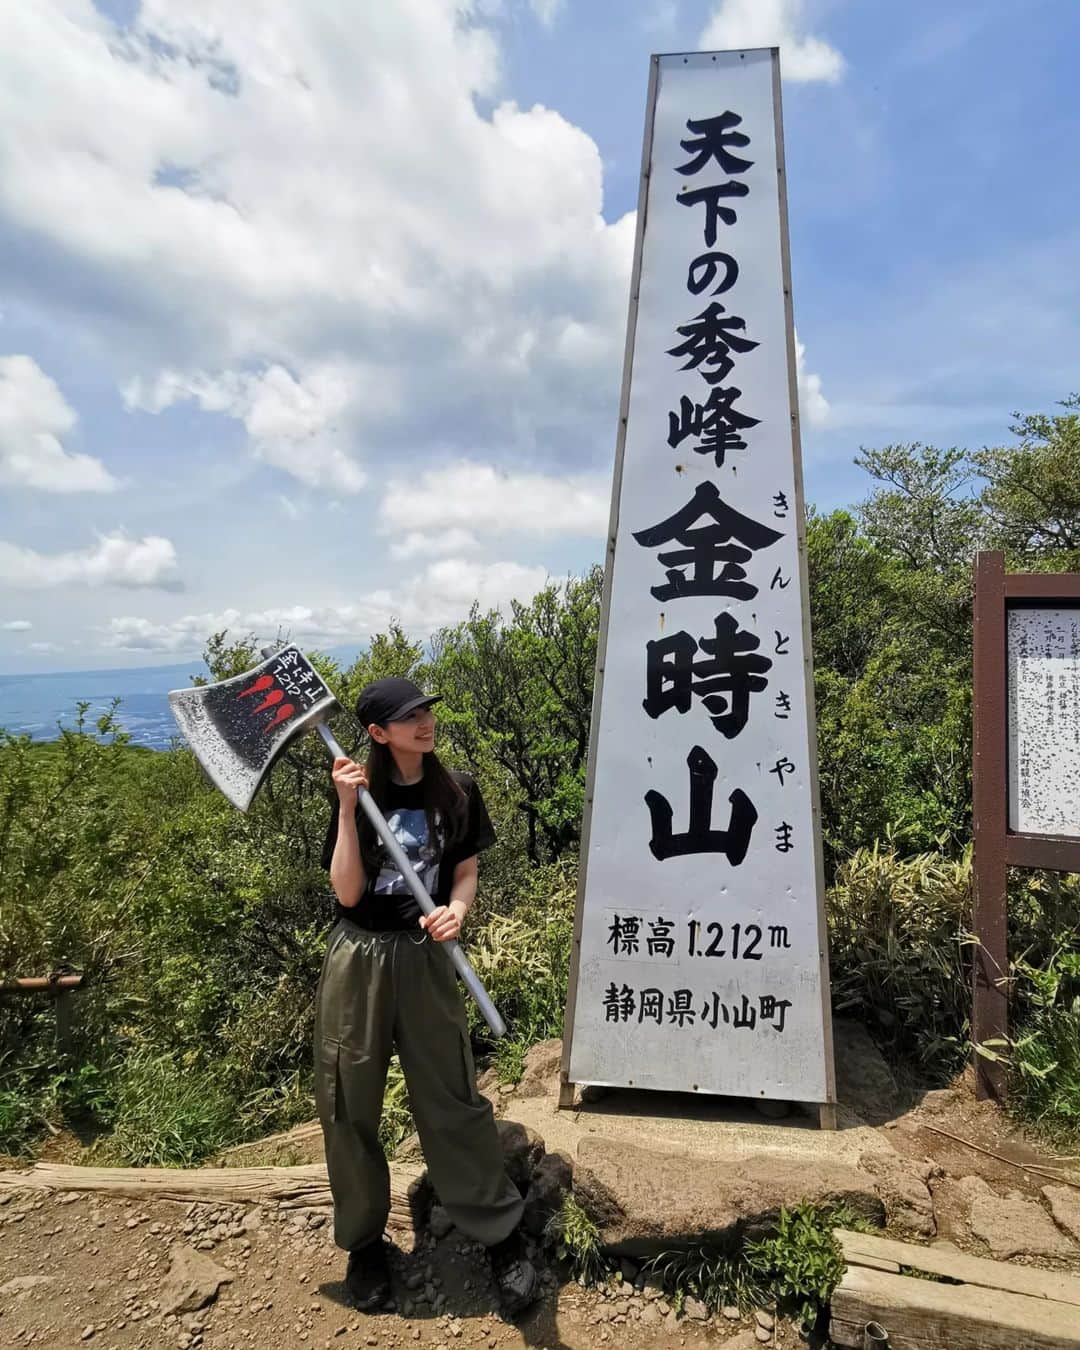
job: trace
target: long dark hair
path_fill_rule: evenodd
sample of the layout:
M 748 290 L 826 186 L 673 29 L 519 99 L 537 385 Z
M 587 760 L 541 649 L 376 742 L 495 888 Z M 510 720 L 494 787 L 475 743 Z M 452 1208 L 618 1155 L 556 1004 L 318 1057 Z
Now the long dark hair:
M 443 851 L 461 838 L 466 826 L 467 799 L 465 793 L 439 759 L 435 750 L 423 753 L 421 783 L 430 844 L 438 840 Z M 366 764 L 370 792 L 376 804 L 385 812 L 395 762 L 389 746 L 372 740 Z M 364 812 L 358 814 L 358 835 L 362 857 L 369 874 L 378 861 L 381 845 L 374 828 Z

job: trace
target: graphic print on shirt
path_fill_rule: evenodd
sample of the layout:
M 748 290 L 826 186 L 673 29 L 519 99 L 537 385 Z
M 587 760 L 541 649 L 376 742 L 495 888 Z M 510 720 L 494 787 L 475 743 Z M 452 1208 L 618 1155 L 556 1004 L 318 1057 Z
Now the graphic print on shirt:
M 391 830 L 429 894 L 434 895 L 438 886 L 440 849 L 429 845 L 427 818 L 424 809 L 406 809 L 398 808 L 386 817 Z M 410 893 L 404 878 L 399 870 L 390 863 L 383 863 L 376 880 L 374 889 L 376 894 L 393 895 Z

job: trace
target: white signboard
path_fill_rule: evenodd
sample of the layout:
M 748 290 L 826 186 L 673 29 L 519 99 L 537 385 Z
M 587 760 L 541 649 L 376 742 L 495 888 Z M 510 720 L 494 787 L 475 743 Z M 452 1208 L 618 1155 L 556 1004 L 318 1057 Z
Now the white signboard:
M 568 1010 L 568 1081 L 827 1103 L 834 1100 L 821 877 L 802 512 L 776 52 L 752 51 L 654 57 L 612 515 L 613 523 L 578 906 L 576 961 Z
M 1009 608 L 1007 614 L 1009 790 L 1009 829 L 1016 831 L 1080 838 L 1080 610 L 1073 608 Z

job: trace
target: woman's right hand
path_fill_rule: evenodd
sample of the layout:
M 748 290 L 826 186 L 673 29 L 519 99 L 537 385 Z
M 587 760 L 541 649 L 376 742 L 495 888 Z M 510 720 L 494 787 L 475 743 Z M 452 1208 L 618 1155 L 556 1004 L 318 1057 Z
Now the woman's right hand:
M 355 804 L 358 790 L 369 786 L 366 768 L 345 756 L 335 757 L 332 769 L 332 777 L 340 802 L 344 806 Z

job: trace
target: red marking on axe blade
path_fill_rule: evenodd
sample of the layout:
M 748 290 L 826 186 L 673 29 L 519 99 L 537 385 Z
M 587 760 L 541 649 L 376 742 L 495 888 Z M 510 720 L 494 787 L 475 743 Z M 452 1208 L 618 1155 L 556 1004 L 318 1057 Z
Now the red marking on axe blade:
M 263 730 L 263 734 L 266 734 L 276 726 L 290 717 L 296 710 L 295 704 L 287 703 L 282 705 L 274 717 Z
M 280 702 L 284 697 L 284 691 L 275 688 L 259 705 L 254 706 L 252 710 L 252 714 L 257 713 Z
M 269 674 L 265 674 L 255 681 L 254 684 L 237 696 L 241 699 L 253 694 L 261 692 L 271 686 L 274 682 L 273 676 Z

